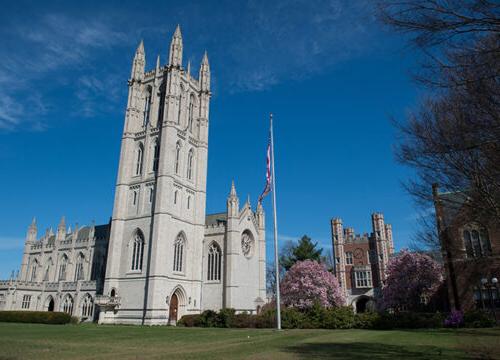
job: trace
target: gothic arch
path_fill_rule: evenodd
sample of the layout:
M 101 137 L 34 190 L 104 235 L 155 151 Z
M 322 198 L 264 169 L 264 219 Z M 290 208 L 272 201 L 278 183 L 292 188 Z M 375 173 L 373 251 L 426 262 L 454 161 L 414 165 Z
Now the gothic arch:
M 145 239 L 144 234 L 140 228 L 136 228 L 129 242 L 129 252 L 130 264 L 129 269 L 133 271 L 142 271 L 144 254 L 145 243 Z
M 173 254 L 174 252 L 173 263 L 173 272 L 184 272 L 185 270 L 187 242 L 187 238 L 184 231 L 180 231 L 177 235 L 174 240 L 174 249 Z
M 52 295 L 48 295 L 45 300 L 44 305 L 44 310 L 49 312 L 54 311 L 55 307 L 55 301 Z
M 177 320 L 181 318 L 186 312 L 186 310 L 189 300 L 184 289 L 181 285 L 176 285 L 170 293 L 168 297 L 168 302 L 167 307 L 168 311 L 167 316 L 168 314 L 168 320 L 170 324 L 175 324 Z
M 82 298 L 80 306 L 80 312 L 82 317 L 84 318 L 88 318 L 92 319 L 94 314 L 94 300 L 91 294 L 87 293 L 85 293 L 85 294 Z
M 194 148 L 190 148 L 189 152 L 188 150 L 187 165 L 187 174 L 186 174 L 188 179 L 191 180 L 193 179 L 194 171 L 195 167 L 194 165 L 195 161 L 195 157 Z
M 73 314 L 74 301 L 73 297 L 69 294 L 67 294 L 63 299 L 62 303 L 60 305 L 60 310 L 71 315 Z
M 138 175 L 142 174 L 143 167 L 144 153 L 144 147 L 143 142 L 139 141 L 136 146 L 135 168 L 135 175 Z

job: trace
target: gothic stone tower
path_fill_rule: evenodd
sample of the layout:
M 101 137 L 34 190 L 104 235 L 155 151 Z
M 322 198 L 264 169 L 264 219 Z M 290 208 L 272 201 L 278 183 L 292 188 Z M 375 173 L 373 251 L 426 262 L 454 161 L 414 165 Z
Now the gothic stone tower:
M 104 294 L 112 300 L 101 301 L 100 323 L 166 324 L 172 316 L 169 312 L 169 303 L 175 301 L 175 318 L 200 311 L 202 272 L 202 241 L 204 236 L 208 139 L 208 120 L 210 93 L 210 72 L 207 54 L 203 55 L 198 79 L 190 74 L 190 63 L 185 70 L 182 65 L 183 44 L 180 30 L 178 26 L 171 41 L 168 64 L 162 67 L 158 56 L 155 69 L 145 73 L 146 59 L 143 42 L 138 46 L 133 61 L 122 141 L 113 212 Z

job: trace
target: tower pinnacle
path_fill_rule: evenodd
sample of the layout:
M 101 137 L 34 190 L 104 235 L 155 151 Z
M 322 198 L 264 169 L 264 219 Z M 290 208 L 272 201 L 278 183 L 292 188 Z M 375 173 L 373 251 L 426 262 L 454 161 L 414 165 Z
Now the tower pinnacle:
M 182 54 L 183 50 L 182 37 L 180 27 L 178 24 L 177 26 L 171 41 L 169 59 L 169 65 L 172 66 L 181 67 L 182 65 Z
M 145 64 L 145 57 L 144 44 L 142 39 L 136 50 L 134 57 L 131 74 L 131 80 L 141 80 L 144 78 Z

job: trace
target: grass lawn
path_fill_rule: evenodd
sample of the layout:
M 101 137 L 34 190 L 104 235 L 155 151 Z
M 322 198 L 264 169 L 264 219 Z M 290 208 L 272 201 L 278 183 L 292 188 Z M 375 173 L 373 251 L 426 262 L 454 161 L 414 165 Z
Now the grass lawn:
M 310 359 L 314 358 L 337 359 L 466 359 L 474 358 L 489 359 L 500 359 L 500 329 L 420 330 L 377 331 L 363 330 L 287 330 L 279 332 L 265 329 L 211 329 L 160 327 L 78 325 L 47 325 L 0 323 L 0 359 L 94 359 L 98 358 L 115 359 L 221 359 L 225 358 L 266 359 Z

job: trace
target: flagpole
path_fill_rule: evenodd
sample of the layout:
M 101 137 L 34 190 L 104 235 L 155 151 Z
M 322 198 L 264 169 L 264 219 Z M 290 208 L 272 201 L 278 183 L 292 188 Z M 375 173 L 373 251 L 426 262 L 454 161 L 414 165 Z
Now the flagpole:
M 275 260 L 276 282 L 276 309 L 277 329 L 281 331 L 280 296 L 279 264 L 278 247 L 278 236 L 277 221 L 276 198 L 276 182 L 275 177 L 274 154 L 274 149 L 273 126 L 273 116 L 271 112 L 270 117 L 270 127 L 271 153 L 272 181 L 273 205 L 274 227 L 274 245 L 275 255 L 274 253 Z

